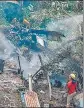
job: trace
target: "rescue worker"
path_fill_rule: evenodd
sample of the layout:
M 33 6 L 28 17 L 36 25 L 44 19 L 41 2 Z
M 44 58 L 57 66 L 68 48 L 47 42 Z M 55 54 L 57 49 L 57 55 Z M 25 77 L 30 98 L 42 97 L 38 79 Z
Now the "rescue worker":
M 69 80 L 67 84 L 67 90 L 68 94 L 67 99 L 67 107 L 70 107 L 70 103 L 73 98 L 76 94 L 77 86 L 76 78 L 75 74 L 70 74 L 69 76 Z
M 30 24 L 28 20 L 24 19 L 23 22 L 24 26 L 28 28 L 30 28 Z

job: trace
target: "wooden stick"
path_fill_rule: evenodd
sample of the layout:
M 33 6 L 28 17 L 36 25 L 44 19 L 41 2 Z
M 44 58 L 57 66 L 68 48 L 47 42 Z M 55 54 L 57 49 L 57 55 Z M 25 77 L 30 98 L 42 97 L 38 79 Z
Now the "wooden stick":
M 29 74 L 29 91 L 32 91 L 32 76 L 33 75 Z

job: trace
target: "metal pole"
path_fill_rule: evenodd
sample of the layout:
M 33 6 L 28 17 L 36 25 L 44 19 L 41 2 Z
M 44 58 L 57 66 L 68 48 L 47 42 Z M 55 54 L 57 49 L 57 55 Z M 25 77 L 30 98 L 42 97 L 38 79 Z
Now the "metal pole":
M 42 59 L 39 53 L 38 55 L 40 62 L 42 67 L 43 65 Z
M 29 74 L 29 91 L 32 91 L 32 76 L 33 75 Z
M 47 75 L 47 78 L 49 86 L 49 97 L 51 101 L 52 92 L 51 91 L 51 85 L 49 76 L 49 72 L 47 73 L 46 71 Z M 42 67 L 43 65 L 43 64 L 41 56 L 38 54 Z M 45 68 L 44 71 L 45 73 Z
M 52 92 L 51 89 L 50 77 L 49 79 L 49 72 L 47 76 L 49 87 L 49 97 L 51 101 Z
M 20 75 L 21 73 L 21 68 L 20 59 L 19 54 L 18 57 L 19 67 Z

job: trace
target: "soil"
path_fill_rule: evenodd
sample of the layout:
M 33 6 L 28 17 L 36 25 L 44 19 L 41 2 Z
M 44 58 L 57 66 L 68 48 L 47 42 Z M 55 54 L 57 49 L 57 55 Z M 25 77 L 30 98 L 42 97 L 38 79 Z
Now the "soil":
M 23 86 L 22 80 L 17 76 L 12 73 L 13 72 L 6 72 L 8 71 L 4 72 L 1 74 L 0 75 L 0 107 L 21 107 L 22 105 L 20 97 L 19 92 L 17 91 L 19 87 Z
M 36 91 L 37 92 L 41 107 L 45 105 L 46 104 L 48 104 L 49 106 L 49 104 L 53 107 L 59 107 L 67 105 L 66 104 L 66 96 L 68 96 L 64 94 L 66 94 L 65 91 L 66 91 L 65 88 L 60 88 L 52 87 L 52 96 L 50 101 L 49 96 L 49 89 L 48 84 L 43 84 L 43 80 L 42 82 L 39 82 L 41 83 L 36 86 L 36 83 L 34 87 L 33 86 L 34 91 Z M 38 89 L 37 90 L 37 88 L 38 88 Z M 42 91 L 44 92 L 41 92 Z

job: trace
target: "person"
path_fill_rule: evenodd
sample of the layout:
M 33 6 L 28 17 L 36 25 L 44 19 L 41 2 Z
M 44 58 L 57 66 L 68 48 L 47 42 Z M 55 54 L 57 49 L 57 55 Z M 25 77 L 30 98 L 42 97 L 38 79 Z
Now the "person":
M 30 27 L 30 22 L 28 20 L 24 19 L 23 22 L 24 26 L 28 27 L 29 29 Z
M 56 80 L 55 81 L 55 86 L 59 88 L 63 85 L 62 84 L 60 81 Z
M 67 84 L 67 90 L 68 94 L 67 99 L 67 107 L 70 107 L 70 103 L 72 99 L 73 101 L 73 98 L 76 94 L 77 87 L 77 83 L 75 74 L 70 74 L 69 76 L 69 80 Z

